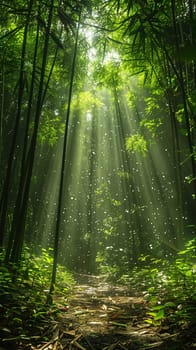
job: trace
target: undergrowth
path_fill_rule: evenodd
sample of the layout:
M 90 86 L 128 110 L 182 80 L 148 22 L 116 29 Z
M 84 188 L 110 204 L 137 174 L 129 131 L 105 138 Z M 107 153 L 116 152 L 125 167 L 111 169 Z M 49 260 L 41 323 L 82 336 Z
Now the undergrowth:
M 32 255 L 29 249 L 25 249 L 22 261 L 20 267 L 13 264 L 6 267 L 3 261 L 3 254 L 0 258 L 0 312 L 2 316 L 0 322 L 0 333 L 1 345 L 5 346 L 11 349 L 13 344 L 17 344 L 19 350 L 19 342 L 30 341 L 35 341 L 41 337 L 42 341 L 46 341 L 51 336 L 48 333 L 48 327 L 56 318 L 58 314 L 67 308 L 66 297 L 71 291 L 74 284 L 74 280 L 71 274 L 63 267 L 59 265 L 57 271 L 57 283 L 55 287 L 55 301 L 52 306 L 47 304 L 46 302 L 50 284 L 53 260 L 50 254 L 50 250 L 42 249 L 42 254 L 39 256 Z M 142 293 L 147 302 L 146 323 L 154 326 L 169 327 L 170 329 L 178 327 L 185 329 L 196 325 L 196 259 L 195 255 L 196 247 L 196 239 L 188 242 L 183 250 L 178 252 L 172 262 L 165 259 L 157 259 L 143 254 L 139 259 L 138 266 L 134 267 L 129 273 L 123 275 L 115 281 L 121 284 L 123 283 L 130 286 L 137 293 Z M 115 275 L 112 269 L 113 279 Z M 108 270 L 109 278 L 111 271 Z M 115 276 L 120 276 L 117 272 Z
M 5 265 L 3 261 L 3 253 L 0 258 L 0 311 L 1 315 L 0 326 L 0 339 L 3 345 L 11 346 L 14 344 L 18 344 L 22 341 L 26 341 L 38 338 L 42 335 L 43 340 L 47 338 L 47 326 L 56 316 L 59 312 L 60 307 L 56 301 L 52 305 L 48 305 L 46 302 L 50 284 L 53 259 L 50 255 L 50 250 L 42 249 L 41 256 L 35 256 L 26 248 L 19 268 L 16 264 Z M 59 265 L 57 271 L 57 283 L 55 287 L 55 295 L 61 297 L 61 307 L 66 307 L 66 296 L 70 291 L 74 283 L 72 275 L 63 267 Z
M 187 242 L 184 250 L 178 252 L 176 257 L 172 262 L 165 259 L 158 259 L 142 255 L 139 259 L 140 265 L 136 267 L 128 274 L 122 276 L 118 281 L 120 283 L 124 283 L 134 287 L 135 290 L 142 291 L 144 296 L 149 303 L 150 308 L 146 315 L 146 322 L 155 326 L 164 325 L 171 325 L 186 327 L 190 325 L 196 325 L 196 254 L 196 239 Z

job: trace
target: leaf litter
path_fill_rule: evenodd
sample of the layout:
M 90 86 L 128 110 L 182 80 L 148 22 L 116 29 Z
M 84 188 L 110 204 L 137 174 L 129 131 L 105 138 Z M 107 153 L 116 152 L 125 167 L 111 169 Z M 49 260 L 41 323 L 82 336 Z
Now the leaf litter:
M 130 290 L 127 286 L 113 285 L 105 281 L 101 277 L 85 275 L 78 275 L 78 283 L 74 288 L 72 295 L 68 297 L 66 301 L 69 307 L 65 308 L 59 313 L 53 325 L 50 326 L 51 340 L 42 343 L 35 346 L 31 345 L 28 349 L 35 350 L 58 350 L 62 349 L 77 350 L 105 350 L 150 349 L 194 349 L 196 344 L 192 343 L 182 344 L 180 332 L 172 330 L 170 331 L 169 327 L 163 327 L 150 325 L 145 322 L 146 314 L 149 310 L 149 305 L 143 295 Z
M 77 275 L 78 281 L 71 295 L 65 298 L 61 297 L 57 302 L 59 303 L 59 311 L 55 318 L 46 320 L 41 337 L 33 336 L 28 339 L 21 339 L 16 349 L 39 350 L 61 350 L 65 349 L 72 350 L 126 350 L 130 349 L 134 350 L 157 349 L 164 350 L 168 349 L 175 350 L 185 349 L 189 350 L 196 349 L 196 345 L 185 332 L 183 334 L 178 330 L 170 328 L 170 326 L 156 326 L 146 323 L 146 315 L 150 309 L 149 304 L 142 293 L 138 293 L 123 285 L 114 285 L 107 282 L 102 278 L 97 276 L 81 275 Z M 66 302 L 66 307 L 62 304 Z M 8 349 L 3 347 L 1 350 Z

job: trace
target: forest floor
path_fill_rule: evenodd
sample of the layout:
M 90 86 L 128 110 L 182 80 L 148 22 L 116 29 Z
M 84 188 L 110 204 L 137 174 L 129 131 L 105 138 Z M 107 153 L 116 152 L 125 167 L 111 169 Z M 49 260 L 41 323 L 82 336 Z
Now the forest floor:
M 31 346 L 31 350 L 57 350 L 61 349 L 78 350 L 125 350 L 129 349 L 136 350 L 154 349 L 167 350 L 189 350 L 196 349 L 196 340 L 193 339 L 196 334 L 196 330 L 186 328 L 185 324 L 183 328 L 175 327 L 167 324 L 156 326 L 150 325 L 145 322 L 146 317 L 146 313 L 149 309 L 149 305 L 142 293 L 138 293 L 124 286 L 110 284 L 99 277 L 93 276 L 77 275 L 78 282 L 67 300 L 67 307 L 62 307 L 61 312 L 50 326 L 51 340 L 47 341 L 35 346 Z

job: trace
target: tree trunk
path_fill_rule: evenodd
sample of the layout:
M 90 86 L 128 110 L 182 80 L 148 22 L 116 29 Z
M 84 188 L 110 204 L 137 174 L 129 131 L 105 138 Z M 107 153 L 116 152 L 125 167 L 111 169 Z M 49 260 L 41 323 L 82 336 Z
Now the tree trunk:
M 183 69 L 182 64 L 183 63 L 179 62 L 178 67 L 179 74 L 178 76 L 181 93 L 185 119 L 187 134 L 189 150 L 190 150 L 190 157 L 192 170 L 192 174 L 194 183 L 194 192 L 196 196 L 196 166 L 195 161 L 193 144 L 192 139 L 191 128 L 190 124 L 189 115 L 187 104 L 187 96 L 185 88 L 184 80 L 183 75 Z M 171 0 L 171 7 L 173 23 L 174 31 L 175 35 L 175 39 L 176 51 L 179 57 L 180 57 L 179 52 L 180 52 L 179 48 L 180 48 L 179 44 L 177 27 L 177 23 L 175 10 L 176 10 L 175 0 Z
M 16 262 L 20 260 L 24 238 L 25 229 L 25 225 L 27 210 L 30 187 L 33 168 L 38 130 L 41 113 L 43 101 L 44 84 L 44 80 L 46 68 L 47 57 L 49 45 L 50 32 L 52 20 L 54 5 L 54 0 L 51 0 L 45 36 L 45 39 L 43 52 L 42 65 L 38 92 L 36 108 L 35 116 L 33 133 L 29 150 L 28 156 L 27 163 L 29 163 L 27 168 L 25 182 L 23 190 L 23 193 L 19 193 L 21 200 L 20 206 L 15 227 L 13 227 L 14 234 L 13 243 L 10 259 L 12 262 Z
M 29 94 L 28 105 L 26 119 L 25 135 L 24 138 L 22 159 L 20 175 L 20 179 L 17 197 L 13 216 L 12 225 L 11 231 L 8 238 L 8 242 L 6 252 L 6 261 L 8 261 L 11 253 L 14 238 L 14 234 L 16 227 L 16 225 L 20 211 L 21 211 L 21 207 L 23 200 L 23 189 L 25 185 L 26 175 L 28 167 L 28 161 L 27 163 L 26 158 L 28 147 L 28 141 L 29 129 L 31 117 L 32 109 L 32 105 L 34 90 L 36 67 L 37 53 L 39 38 L 39 23 L 38 21 L 37 28 L 35 46 L 34 50 L 33 67 L 31 80 L 31 84 Z
M 26 53 L 27 39 L 28 30 L 30 21 L 30 17 L 32 9 L 33 4 L 33 0 L 30 0 L 28 8 L 28 11 L 24 30 L 21 56 L 20 71 L 19 82 L 18 95 L 17 110 L 14 128 L 13 133 L 12 143 L 10 149 L 8 163 L 5 180 L 1 197 L 0 206 L 0 246 L 2 246 L 4 237 L 7 214 L 9 195 L 11 184 L 11 176 L 13 167 L 14 155 L 16 144 L 16 142 L 21 115 L 22 105 L 24 86 L 24 69 Z
M 75 73 L 76 63 L 78 44 L 79 33 L 80 23 L 80 15 L 77 27 L 75 44 L 73 56 L 72 68 L 71 69 L 70 84 L 68 96 L 68 104 L 65 123 L 64 139 L 63 148 L 61 167 L 60 181 L 59 188 L 58 198 L 57 213 L 56 225 L 55 229 L 54 244 L 53 268 L 52 272 L 50 289 L 47 298 L 47 303 L 51 303 L 52 301 L 52 295 L 53 293 L 56 280 L 56 276 L 58 257 L 58 253 L 60 233 L 61 213 L 62 215 L 61 207 L 62 209 L 63 190 L 64 186 L 65 168 L 65 164 L 67 149 L 68 131 L 70 115 L 71 102 L 72 96 L 74 77 Z

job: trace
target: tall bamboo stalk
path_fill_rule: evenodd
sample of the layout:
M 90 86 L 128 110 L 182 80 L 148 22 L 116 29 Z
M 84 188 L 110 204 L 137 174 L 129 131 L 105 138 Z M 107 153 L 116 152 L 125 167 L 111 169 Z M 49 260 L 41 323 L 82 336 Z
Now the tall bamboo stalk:
M 196 164 L 194 155 L 194 151 L 190 124 L 188 108 L 187 103 L 187 97 L 184 80 L 183 75 L 183 69 L 182 64 L 183 63 L 179 62 L 178 67 L 179 74 L 178 75 L 179 82 L 181 93 L 185 119 L 187 134 L 188 144 L 190 152 L 190 158 L 192 170 L 192 174 L 194 181 L 194 190 L 196 196 Z M 176 11 L 176 7 L 175 0 L 171 0 L 171 7 L 173 23 L 174 30 L 175 36 L 175 40 L 176 50 L 179 55 L 180 50 L 180 46 L 179 44 L 177 26 Z
M 30 0 L 29 3 L 27 15 L 24 30 L 23 37 L 23 41 L 21 55 L 20 67 L 19 82 L 18 94 L 17 109 L 14 128 L 13 129 L 13 136 L 9 154 L 8 162 L 5 180 L 4 184 L 1 198 L 0 203 L 0 246 L 2 246 L 5 232 L 5 228 L 7 216 L 8 206 L 9 195 L 11 184 L 11 177 L 13 166 L 16 143 L 18 132 L 21 116 L 22 106 L 24 87 L 24 72 L 26 52 L 27 40 L 28 31 L 30 22 L 30 18 L 32 10 L 33 4 L 33 0 Z
M 29 150 L 29 164 L 26 175 L 25 185 L 23 191 L 23 195 L 21 198 L 20 211 L 18 215 L 16 224 L 14 228 L 14 237 L 12 249 L 10 259 L 12 262 L 16 262 L 20 259 L 24 238 L 25 229 L 25 225 L 30 187 L 32 174 L 35 155 L 37 137 L 39 124 L 42 108 L 43 100 L 44 84 L 44 80 L 46 68 L 48 52 L 49 45 L 50 31 L 52 22 L 54 6 L 54 0 L 51 0 L 48 17 L 45 36 L 44 47 L 43 51 L 42 64 L 40 76 L 39 86 L 37 98 L 34 126 L 31 142 Z
M 75 77 L 76 62 L 78 46 L 79 33 L 80 25 L 80 14 L 77 26 L 75 43 L 71 70 L 70 83 L 68 95 L 68 104 L 66 116 L 65 121 L 64 140 L 63 145 L 63 149 L 61 165 L 60 181 L 59 188 L 58 198 L 56 223 L 54 241 L 54 246 L 53 267 L 52 272 L 50 289 L 47 298 L 47 302 L 50 303 L 52 302 L 52 294 L 54 290 L 54 286 L 56 281 L 57 263 L 58 259 L 58 253 L 60 233 L 60 228 L 62 209 L 63 190 L 64 186 L 65 170 L 65 164 L 67 149 L 68 134 L 70 115 L 71 102 L 73 89 L 74 75 Z

